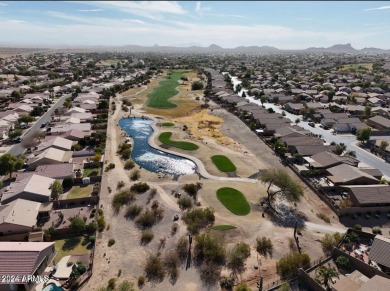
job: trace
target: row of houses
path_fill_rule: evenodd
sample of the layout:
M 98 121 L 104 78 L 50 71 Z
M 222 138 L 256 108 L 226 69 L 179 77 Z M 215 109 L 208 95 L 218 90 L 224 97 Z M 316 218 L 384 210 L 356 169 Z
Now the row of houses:
M 295 125 L 281 114 L 275 113 L 255 104 L 250 104 L 243 98 L 239 97 L 228 89 L 212 88 L 212 98 L 221 105 L 237 115 L 268 142 L 273 143 L 275 151 L 285 156 L 288 162 L 316 188 L 325 196 L 328 202 L 336 210 L 353 207 L 356 213 L 360 208 L 369 207 L 390 208 L 390 186 L 380 184 L 383 176 L 379 170 L 360 166 L 360 161 L 354 157 L 342 153 L 336 154 L 336 144 L 326 144 L 321 138 L 314 136 L 308 131 Z M 345 124 L 350 128 L 357 130 L 367 126 L 358 119 L 350 116 L 345 113 L 335 113 L 323 108 L 317 110 L 320 119 L 324 126 L 334 126 L 335 130 L 341 125 Z M 210 70 L 213 79 L 222 80 L 223 76 L 214 70 Z M 369 193 L 369 200 L 364 193 Z

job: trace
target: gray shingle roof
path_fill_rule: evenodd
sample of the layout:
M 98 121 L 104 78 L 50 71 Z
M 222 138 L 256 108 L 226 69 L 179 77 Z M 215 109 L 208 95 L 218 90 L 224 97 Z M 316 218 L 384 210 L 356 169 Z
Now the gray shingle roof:
M 369 259 L 379 264 L 388 267 L 386 268 L 390 268 L 390 239 L 384 237 L 384 236 L 380 235 L 376 235 L 372 244 L 370 253 L 369 254 Z

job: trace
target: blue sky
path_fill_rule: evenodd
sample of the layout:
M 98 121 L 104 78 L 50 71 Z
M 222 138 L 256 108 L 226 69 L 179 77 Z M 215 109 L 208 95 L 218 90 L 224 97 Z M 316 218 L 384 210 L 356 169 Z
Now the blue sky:
M 374 47 L 390 49 L 390 1 L 377 2 L 373 1 L 304 1 L 300 2 L 296 1 L 252 1 L 178 1 L 174 2 L 130 1 L 59 1 L 9 2 L 0 0 L 0 45 L 9 44 L 15 45 L 76 46 L 109 45 L 118 46 L 131 44 L 151 46 L 155 44 L 162 45 L 185 46 L 196 45 L 205 46 L 216 44 L 228 48 L 244 45 L 268 45 L 283 49 L 298 49 L 310 47 L 325 47 L 340 43 L 351 43 L 355 48 Z

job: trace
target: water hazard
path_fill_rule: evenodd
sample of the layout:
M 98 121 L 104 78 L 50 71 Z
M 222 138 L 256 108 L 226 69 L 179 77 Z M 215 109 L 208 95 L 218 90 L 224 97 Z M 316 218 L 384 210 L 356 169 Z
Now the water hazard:
M 159 172 L 175 175 L 193 174 L 196 169 L 196 164 L 188 159 L 161 151 L 151 147 L 148 143 L 148 139 L 153 132 L 151 125 L 153 120 L 137 118 L 126 118 L 119 121 L 119 126 L 128 134 L 133 138 L 134 142 L 132 149 L 131 157 L 133 161 L 143 168 L 152 172 Z

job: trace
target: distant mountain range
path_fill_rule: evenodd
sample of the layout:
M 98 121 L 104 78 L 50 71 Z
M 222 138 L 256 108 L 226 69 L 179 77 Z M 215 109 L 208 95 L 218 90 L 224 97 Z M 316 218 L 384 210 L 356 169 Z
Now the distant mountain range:
M 250 54 L 255 53 L 267 53 L 290 52 L 307 52 L 336 53 L 390 53 L 390 50 L 384 50 L 379 48 L 375 48 L 371 47 L 358 50 L 352 47 L 350 43 L 346 44 L 337 44 L 327 48 L 319 47 L 311 47 L 306 49 L 300 50 L 284 50 L 269 46 L 239 46 L 235 48 L 223 48 L 215 44 L 213 44 L 207 47 L 195 46 L 184 47 L 162 46 L 155 45 L 150 47 L 140 46 L 134 45 L 130 45 L 119 47 L 111 47 L 111 49 L 117 49 L 129 51 L 134 52 L 171 52 L 194 53 L 246 53 Z M 100 47 L 101 49 L 104 47 Z
M 148 52 L 171 53 L 196 53 L 200 54 L 215 53 L 244 53 L 248 54 L 267 53 L 297 52 L 320 53 L 357 53 L 355 54 L 364 53 L 390 53 L 390 49 L 386 50 L 372 47 L 364 48 L 360 50 L 353 48 L 349 42 L 348 44 L 337 44 L 327 48 L 321 47 L 312 47 L 300 50 L 294 50 L 280 49 L 269 46 L 239 46 L 235 48 L 223 48 L 219 45 L 213 44 L 207 47 L 195 46 L 180 47 L 168 46 L 160 46 L 158 45 L 150 46 L 128 45 L 122 46 L 56 46 L 51 49 L 63 50 L 86 50 L 109 51 Z M 7 48 L 7 45 L 3 46 Z

